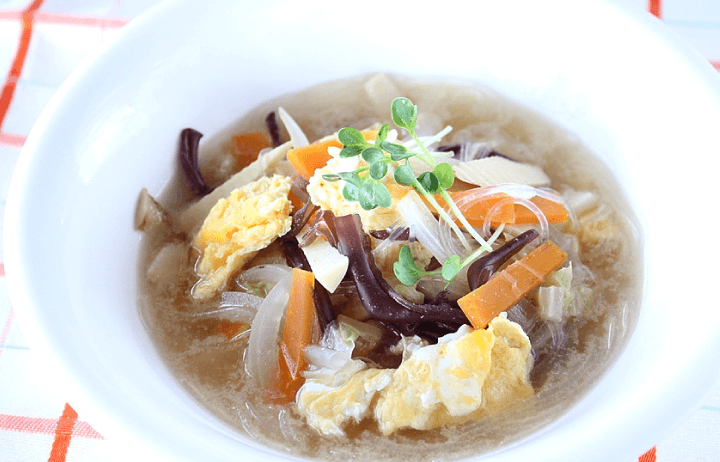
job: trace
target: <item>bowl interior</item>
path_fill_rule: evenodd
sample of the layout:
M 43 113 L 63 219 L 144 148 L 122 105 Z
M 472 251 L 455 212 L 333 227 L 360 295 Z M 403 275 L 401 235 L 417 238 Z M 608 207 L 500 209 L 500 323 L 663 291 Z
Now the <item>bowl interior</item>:
M 516 445 L 487 456 L 487 460 L 617 460 L 641 453 L 719 379 L 703 365 L 720 361 L 720 312 L 710 309 L 711 273 L 704 271 L 719 251 L 710 248 L 703 256 L 682 249 L 682 217 L 703 216 L 700 203 L 686 200 L 710 191 L 710 171 L 699 167 L 720 123 L 720 92 L 715 71 L 644 13 L 606 2 L 524 1 L 508 5 L 450 2 L 442 9 L 406 9 L 403 5 L 374 2 L 348 16 L 326 1 L 295 2 L 275 1 L 251 4 L 181 0 L 164 4 L 130 25 L 111 47 L 63 86 L 30 135 L 14 179 L 6 214 L 6 266 L 13 303 L 30 342 L 67 376 L 79 408 L 106 436 L 123 435 L 179 460 L 229 460 L 241 453 L 246 461 L 278 457 L 233 433 L 194 403 L 175 382 L 156 355 L 139 318 L 136 303 L 140 235 L 132 230 L 137 194 L 145 186 L 154 195 L 163 189 L 175 168 L 175 143 L 180 129 L 191 126 L 210 136 L 266 99 L 324 81 L 379 71 L 426 77 L 448 77 L 482 83 L 546 116 L 578 135 L 614 171 L 643 227 L 646 289 L 644 307 L 633 339 L 603 380 L 579 405 L 544 431 Z M 686 320 L 701 319 L 679 349 L 675 341 L 679 306 Z

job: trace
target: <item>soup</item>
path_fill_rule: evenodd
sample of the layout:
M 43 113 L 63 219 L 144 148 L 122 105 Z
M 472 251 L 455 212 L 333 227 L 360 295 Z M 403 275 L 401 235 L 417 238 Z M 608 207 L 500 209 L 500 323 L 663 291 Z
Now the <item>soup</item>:
M 609 170 L 573 136 L 537 114 L 482 87 L 380 74 L 327 83 L 271 101 L 253 110 L 210 139 L 200 141 L 200 133 L 185 131 L 180 145 L 195 181 L 179 174 L 156 200 L 143 193 L 139 225 L 145 232 L 139 308 L 150 335 L 170 370 L 197 401 L 237 432 L 280 452 L 315 459 L 449 460 L 480 455 L 516 441 L 560 417 L 600 379 L 631 334 L 640 309 L 640 235 L 634 218 Z M 283 356 L 293 378 L 296 388 L 278 384 Z M 533 283 L 519 283 L 521 267 L 532 273 Z M 283 318 L 306 327 L 290 335 Z M 514 295 L 498 295 L 503 278 Z M 463 212 L 444 221 L 442 213 L 454 214 L 450 200 Z M 307 303 L 317 308 L 309 320 Z M 303 135 L 313 147 L 303 150 Z

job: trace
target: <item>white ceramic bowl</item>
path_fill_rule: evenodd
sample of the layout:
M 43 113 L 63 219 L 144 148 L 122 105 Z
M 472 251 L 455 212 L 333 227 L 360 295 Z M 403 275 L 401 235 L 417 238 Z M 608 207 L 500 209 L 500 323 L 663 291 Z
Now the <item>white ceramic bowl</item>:
M 368 1 L 356 12 L 329 1 L 210 2 L 184 0 L 167 2 L 128 26 L 114 44 L 63 85 L 30 134 L 13 179 L 6 213 L 5 262 L 12 302 L 29 343 L 66 379 L 73 406 L 105 436 L 147 454 L 155 450 L 161 460 L 275 460 L 281 458 L 233 434 L 190 400 L 160 362 L 140 321 L 136 305 L 139 236 L 132 228 L 137 192 L 145 186 L 155 195 L 163 188 L 174 166 L 175 141 L 181 128 L 192 126 L 211 136 L 246 110 L 272 97 L 327 80 L 380 71 L 420 76 L 450 76 L 483 83 L 545 115 L 574 132 L 614 170 L 639 218 L 644 232 L 645 303 L 635 332 L 621 356 L 591 393 L 562 418 L 525 440 L 482 459 L 489 461 L 631 461 L 654 444 L 718 382 L 720 371 L 720 312 L 715 294 L 717 269 L 705 262 L 719 262 L 718 245 L 702 235 L 713 233 L 716 173 L 705 164 L 713 161 L 720 121 L 720 85 L 715 70 L 645 12 L 606 2 L 572 0 L 493 2 L 447 1 L 419 4 Z

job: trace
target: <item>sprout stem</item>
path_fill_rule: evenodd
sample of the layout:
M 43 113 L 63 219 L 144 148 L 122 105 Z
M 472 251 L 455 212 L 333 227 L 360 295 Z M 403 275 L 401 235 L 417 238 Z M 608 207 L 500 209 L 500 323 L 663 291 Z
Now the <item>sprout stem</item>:
M 456 234 L 465 248 L 469 250 L 470 246 L 462 231 L 452 218 L 438 203 L 432 194 L 428 193 L 419 182 L 416 178 L 413 184 L 416 190 L 420 192 L 435 209 L 443 220 L 444 219 Z
M 480 236 L 477 232 L 469 223 L 462 212 L 459 209 L 445 189 L 440 188 L 440 192 L 441 196 L 448 205 L 450 209 L 474 239 L 488 252 L 492 251 L 492 248 L 487 241 Z

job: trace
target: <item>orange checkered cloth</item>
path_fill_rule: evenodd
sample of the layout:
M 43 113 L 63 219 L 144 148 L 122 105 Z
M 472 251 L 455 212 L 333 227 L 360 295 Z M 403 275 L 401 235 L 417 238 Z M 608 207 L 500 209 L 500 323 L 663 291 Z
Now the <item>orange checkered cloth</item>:
M 38 116 L 54 92 L 83 59 L 107 45 L 124 25 L 161 0 L 0 0 L 0 189 L 0 216 L 4 210 L 10 178 L 26 137 Z M 112 445 L 75 411 L 53 384 L 32 351 L 23 339 L 7 295 L 0 243 L 0 462 L 75 462 L 104 461 L 111 458 Z M 637 462 L 692 462 L 720 460 L 720 388 L 685 422 L 645 454 L 637 454 Z M 624 0 L 659 17 L 720 70 L 720 3 L 715 0 Z

